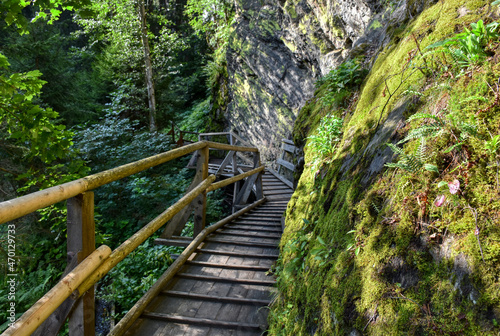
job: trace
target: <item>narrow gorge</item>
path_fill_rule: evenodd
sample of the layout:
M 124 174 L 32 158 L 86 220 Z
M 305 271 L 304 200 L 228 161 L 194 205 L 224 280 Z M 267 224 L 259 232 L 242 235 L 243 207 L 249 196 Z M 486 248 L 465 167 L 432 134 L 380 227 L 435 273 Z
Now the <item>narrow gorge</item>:
M 270 313 L 270 335 L 496 335 L 500 329 L 500 234 L 499 219 L 500 197 L 498 179 L 499 81 L 498 4 L 487 1 L 382 1 L 290 0 L 277 2 L 238 0 L 227 55 L 227 76 L 221 78 L 217 114 L 225 119 L 225 127 L 246 136 L 261 149 L 266 161 L 274 161 L 278 155 L 281 138 L 290 138 L 303 150 L 296 163 L 304 167 L 297 174 L 297 187 L 286 213 L 285 233 L 281 242 L 281 259 L 275 270 L 280 292 Z M 342 125 L 337 139 L 323 139 L 324 134 L 333 133 L 333 119 Z M 321 141 L 329 141 L 330 149 L 322 153 Z

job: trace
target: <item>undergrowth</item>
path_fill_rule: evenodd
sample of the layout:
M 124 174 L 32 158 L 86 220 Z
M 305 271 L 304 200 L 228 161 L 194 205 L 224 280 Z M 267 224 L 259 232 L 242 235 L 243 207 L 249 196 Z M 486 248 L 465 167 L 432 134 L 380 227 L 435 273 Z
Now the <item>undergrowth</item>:
M 270 335 L 304 334 L 319 335 L 355 334 L 372 335 L 495 335 L 500 331 L 500 230 L 498 226 L 500 203 L 499 174 L 499 95 L 500 75 L 497 26 L 486 14 L 489 6 L 485 1 L 468 2 L 450 1 L 433 4 L 399 33 L 395 41 L 380 53 L 360 92 L 357 104 L 346 109 L 331 103 L 332 109 L 326 112 L 322 97 L 329 94 L 322 85 L 298 116 L 294 139 L 308 138 L 305 154 L 306 164 L 318 161 L 320 151 L 310 144 L 322 117 L 326 115 L 346 116 L 335 152 L 320 171 L 304 170 L 287 210 L 286 228 L 281 245 L 282 253 L 277 268 L 279 294 L 270 314 Z M 386 127 L 382 121 L 401 106 L 406 106 L 398 122 Z M 460 29 L 450 27 L 449 20 L 457 20 L 457 11 L 465 5 L 471 14 L 460 18 Z M 387 141 L 394 152 L 387 151 Z

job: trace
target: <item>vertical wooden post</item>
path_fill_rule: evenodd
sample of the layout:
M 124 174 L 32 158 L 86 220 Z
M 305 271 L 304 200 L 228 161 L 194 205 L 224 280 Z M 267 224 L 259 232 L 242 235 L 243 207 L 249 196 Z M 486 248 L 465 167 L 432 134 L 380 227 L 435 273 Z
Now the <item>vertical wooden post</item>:
M 67 248 L 68 254 L 76 255 L 79 263 L 82 261 L 95 250 L 95 233 L 94 210 L 94 192 L 87 192 L 71 198 L 67 200 Z M 78 302 L 69 318 L 69 336 L 95 336 L 95 313 L 94 288 L 91 288 Z
M 262 177 L 265 171 L 261 171 L 263 172 L 260 172 L 255 183 L 256 191 L 256 200 L 260 200 L 263 196 L 263 192 Z M 260 167 L 261 165 L 260 156 L 260 152 L 255 152 L 254 155 L 254 168 Z
M 172 136 L 172 145 L 176 144 L 175 135 L 175 127 L 173 119 L 172 122 L 172 126 L 171 130 Z
M 206 222 L 206 202 L 207 198 L 206 191 L 205 191 L 195 199 L 194 224 L 193 237 L 195 237 L 205 228 Z M 209 146 L 207 146 L 199 150 L 200 155 L 198 159 L 201 161 L 202 171 L 202 181 L 206 179 L 208 176 L 209 150 Z
M 237 195 L 240 189 L 240 181 L 238 181 L 234 183 L 233 196 L 233 202 L 232 213 L 234 213 L 238 210 L 235 207 L 236 203 L 235 205 Z M 232 157 L 232 168 L 233 176 L 235 176 L 238 174 L 237 165 L 237 155 L 235 150 Z

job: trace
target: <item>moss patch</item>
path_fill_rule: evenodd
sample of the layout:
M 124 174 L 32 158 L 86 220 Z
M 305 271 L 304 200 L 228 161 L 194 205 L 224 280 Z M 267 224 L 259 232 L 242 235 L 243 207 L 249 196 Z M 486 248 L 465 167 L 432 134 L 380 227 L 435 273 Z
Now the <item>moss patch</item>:
M 392 42 L 378 55 L 360 92 L 356 105 L 343 111 L 334 111 L 345 116 L 343 139 L 335 158 L 315 172 L 307 164 L 315 160 L 315 154 L 305 146 L 305 168 L 287 210 L 286 227 L 281 244 L 282 254 L 277 270 L 280 294 L 270 313 L 270 335 L 308 334 L 315 335 L 344 335 L 356 331 L 371 335 L 494 335 L 500 331 L 500 230 L 498 225 L 500 202 L 497 175 L 500 168 L 498 152 L 488 152 L 484 144 L 500 130 L 500 107 L 493 104 L 497 95 L 489 88 L 500 76 L 500 69 L 494 57 L 480 67 L 463 71 L 443 72 L 411 55 L 418 55 L 416 40 L 421 49 L 432 43 L 453 35 L 486 13 L 488 1 L 454 1 L 436 2 L 394 36 Z M 416 112 L 438 115 L 449 120 L 447 131 L 429 141 L 426 162 L 436 165 L 438 173 L 423 169 L 415 173 L 387 168 L 373 177 L 366 178 L 367 170 L 379 150 L 367 151 L 367 146 L 380 131 L 387 116 L 403 101 L 408 101 L 403 114 L 406 118 Z M 326 95 L 325 87 L 320 87 L 298 116 L 294 130 L 294 142 L 301 145 L 306 144 L 305 138 L 313 133 L 323 116 L 332 112 L 321 105 L 321 97 Z M 390 140 L 395 143 L 411 130 L 429 122 L 424 120 L 395 126 Z M 476 124 L 477 134 L 466 139 L 462 145 L 446 150 L 456 144 L 457 131 L 465 123 Z M 440 181 L 451 182 L 460 181 L 460 193 L 450 194 L 447 185 L 438 187 Z M 320 249 L 319 236 L 328 247 L 328 259 L 324 260 L 312 251 Z M 402 149 L 409 154 L 418 147 L 418 141 L 409 141 Z M 301 251 L 289 248 L 293 241 L 304 241 Z M 433 201 L 442 195 L 446 196 L 446 203 L 438 208 Z M 458 16 L 462 6 L 467 6 L 468 15 Z M 412 65 L 427 67 L 421 71 Z M 301 263 L 294 261 L 300 255 Z

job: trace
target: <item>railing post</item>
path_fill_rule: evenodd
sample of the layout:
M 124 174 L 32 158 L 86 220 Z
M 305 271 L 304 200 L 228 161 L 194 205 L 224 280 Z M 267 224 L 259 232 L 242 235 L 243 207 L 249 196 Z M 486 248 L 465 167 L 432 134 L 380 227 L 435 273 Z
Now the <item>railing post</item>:
M 194 223 L 194 233 L 193 237 L 195 237 L 205 228 L 206 222 L 206 206 L 207 194 L 205 190 L 203 193 L 198 196 L 195 200 Z M 199 150 L 200 155 L 198 159 L 200 161 L 202 169 L 202 182 L 208 177 L 209 149 L 209 145 Z
M 257 201 L 261 199 L 263 196 L 263 192 L 262 177 L 264 173 L 264 171 L 263 171 L 258 174 L 258 175 L 257 179 L 255 183 L 255 188 Z M 260 167 L 261 165 L 260 156 L 260 152 L 255 152 L 254 155 L 254 168 Z
M 234 213 L 238 210 L 235 207 L 236 198 L 240 188 L 240 181 L 238 181 L 234 183 L 233 196 L 233 204 L 232 213 Z M 235 151 L 233 152 L 232 161 L 232 168 L 233 176 L 235 176 L 238 174 L 237 165 L 237 152 Z
M 67 248 L 68 254 L 76 255 L 78 259 L 78 264 L 82 261 L 95 250 L 95 233 L 94 210 L 94 192 L 86 192 L 67 200 Z M 87 292 L 78 302 L 69 318 L 69 336 L 95 336 L 95 315 L 94 288 L 90 288 Z

